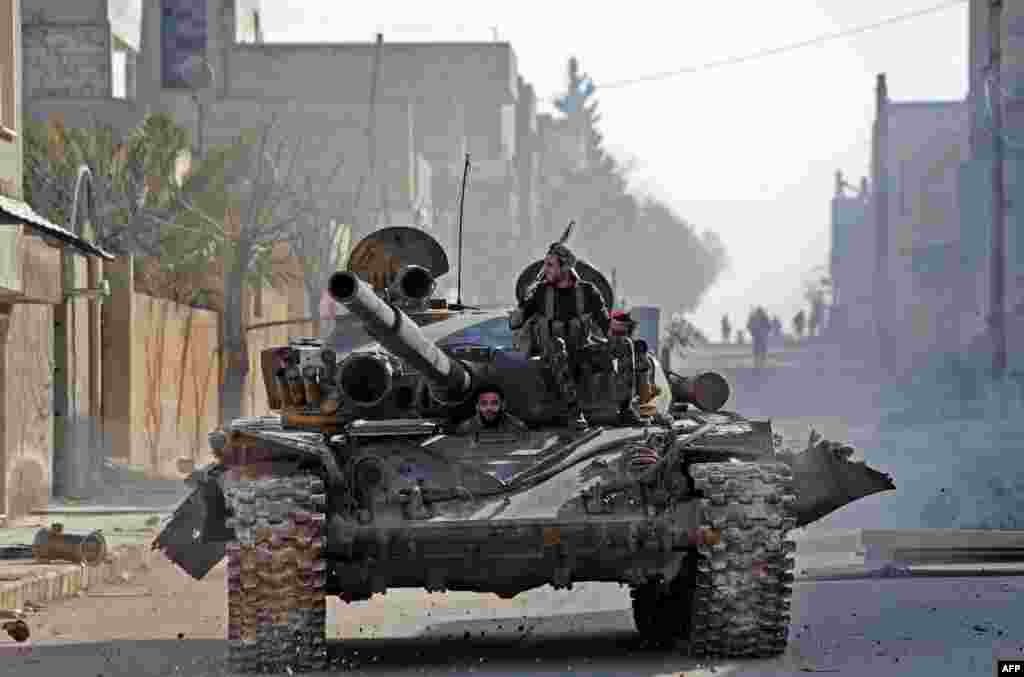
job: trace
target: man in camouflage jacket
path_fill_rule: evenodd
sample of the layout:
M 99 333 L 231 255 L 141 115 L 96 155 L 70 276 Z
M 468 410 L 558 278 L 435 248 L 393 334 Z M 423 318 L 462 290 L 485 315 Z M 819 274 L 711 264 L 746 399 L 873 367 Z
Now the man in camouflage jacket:
M 549 363 L 557 385 L 569 408 L 570 422 L 578 428 L 586 428 L 588 423 L 579 404 L 578 390 L 581 360 L 586 349 L 597 337 L 604 338 L 608 335 L 610 320 L 609 312 L 603 296 L 594 284 L 581 279 L 575 269 L 576 257 L 564 244 L 556 243 L 550 247 L 544 260 L 543 276 L 528 289 L 518 307 L 510 316 L 510 329 L 521 330 L 527 323 L 532 346 Z

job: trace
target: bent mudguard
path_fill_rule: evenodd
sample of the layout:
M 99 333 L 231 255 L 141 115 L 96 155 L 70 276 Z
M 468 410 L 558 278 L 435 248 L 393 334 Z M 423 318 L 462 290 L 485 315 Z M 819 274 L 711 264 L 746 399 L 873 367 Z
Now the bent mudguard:
M 844 506 L 870 495 L 896 489 L 891 476 L 869 467 L 862 461 L 850 461 L 854 450 L 848 446 L 822 439 L 813 430 L 807 448 L 799 453 L 781 452 L 777 456 L 792 468 L 797 500 L 792 508 L 799 527 L 805 526 Z
M 225 499 L 216 477 L 216 468 L 207 468 L 196 472 L 186 481 L 198 485 L 177 507 L 168 523 L 154 541 L 152 547 L 161 551 L 189 575 L 198 580 L 202 578 L 225 557 L 227 542 L 233 537 L 233 531 L 226 525 L 227 511 Z

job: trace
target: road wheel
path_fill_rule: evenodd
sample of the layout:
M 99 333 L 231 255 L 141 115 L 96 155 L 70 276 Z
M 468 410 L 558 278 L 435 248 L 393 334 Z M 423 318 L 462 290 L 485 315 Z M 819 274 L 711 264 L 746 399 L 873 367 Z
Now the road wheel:
M 694 558 L 690 555 L 684 563 L 683 568 L 675 578 L 668 582 L 654 580 L 632 587 L 631 596 L 634 621 L 637 629 L 645 642 L 658 647 L 670 647 L 680 640 L 688 640 L 691 632 L 695 574 Z
M 324 501 L 322 480 L 310 473 L 286 477 L 265 477 L 257 479 L 224 479 L 224 491 L 229 509 L 233 514 L 229 524 L 235 531 L 235 538 L 228 546 L 228 659 L 230 668 L 238 672 L 273 671 L 277 672 L 321 670 L 326 668 L 325 626 L 326 622 L 326 568 L 323 553 Z

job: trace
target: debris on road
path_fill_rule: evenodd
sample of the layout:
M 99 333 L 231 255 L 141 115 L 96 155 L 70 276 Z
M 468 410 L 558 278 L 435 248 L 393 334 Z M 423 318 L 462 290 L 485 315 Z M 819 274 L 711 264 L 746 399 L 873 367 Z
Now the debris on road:
M 105 591 L 89 592 L 85 596 L 92 597 L 117 598 L 126 598 L 149 597 L 153 594 L 151 590 L 136 590 L 134 591 Z
M 95 530 L 86 534 L 80 534 L 65 532 L 62 523 L 54 523 L 47 529 L 40 529 L 37 533 L 32 548 L 33 555 L 37 560 L 44 561 L 61 560 L 76 563 L 86 563 L 91 566 L 96 566 L 103 562 L 107 554 L 107 545 L 101 530 Z
M 26 641 L 30 635 L 29 627 L 24 620 L 24 614 L 18 610 L 10 610 L 0 609 L 0 626 L 11 638 L 20 643 Z

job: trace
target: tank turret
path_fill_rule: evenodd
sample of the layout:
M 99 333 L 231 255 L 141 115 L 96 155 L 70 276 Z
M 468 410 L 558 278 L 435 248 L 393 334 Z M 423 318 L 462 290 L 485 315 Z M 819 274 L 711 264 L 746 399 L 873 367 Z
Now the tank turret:
M 429 301 L 436 289 L 436 282 L 434 276 L 425 267 L 417 265 L 406 265 L 399 271 L 394 280 L 389 286 L 388 290 L 391 295 L 417 302 Z
M 327 290 L 331 297 L 361 319 L 368 333 L 386 349 L 421 374 L 431 386 L 431 394 L 441 402 L 455 405 L 463 401 L 473 392 L 474 380 L 471 368 L 463 363 L 450 357 L 425 337 L 415 322 L 399 309 L 389 304 L 353 272 L 339 270 L 330 277 Z M 355 402 L 369 406 L 381 400 L 390 388 L 393 366 L 385 356 L 365 353 L 351 356 L 340 367 L 339 385 L 343 393 Z M 428 298 L 434 286 L 433 278 L 424 267 L 408 266 L 400 272 L 394 283 L 401 295 L 407 298 Z

